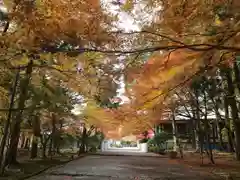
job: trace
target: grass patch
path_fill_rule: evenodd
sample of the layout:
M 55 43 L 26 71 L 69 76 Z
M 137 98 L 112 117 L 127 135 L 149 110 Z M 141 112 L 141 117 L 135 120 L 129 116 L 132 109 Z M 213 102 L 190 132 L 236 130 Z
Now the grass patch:
M 11 171 L 6 171 L 5 175 L 1 177 L 0 176 L 0 180 L 16 180 L 23 179 L 24 177 L 32 175 L 34 173 L 36 173 L 51 167 L 58 165 L 60 165 L 71 160 L 71 156 L 66 154 L 62 155 L 64 156 L 54 157 L 51 159 L 38 159 L 28 160 L 30 159 L 22 160 L 21 159 L 20 164 L 17 168 L 21 170 L 17 172 L 17 171 L 11 168 Z

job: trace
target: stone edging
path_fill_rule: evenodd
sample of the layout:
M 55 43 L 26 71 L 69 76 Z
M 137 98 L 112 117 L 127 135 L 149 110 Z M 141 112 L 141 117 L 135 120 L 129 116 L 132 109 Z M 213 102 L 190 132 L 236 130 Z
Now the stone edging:
M 45 168 L 44 168 L 41 170 L 37 172 L 35 172 L 31 174 L 27 175 L 23 177 L 18 178 L 17 180 L 26 180 L 30 178 L 38 175 L 52 168 L 55 168 L 59 166 L 62 166 L 72 161 L 74 161 L 87 156 L 89 154 L 84 154 L 82 155 L 81 155 L 76 158 L 75 158 L 68 160 L 64 161 L 61 163 L 49 166 Z

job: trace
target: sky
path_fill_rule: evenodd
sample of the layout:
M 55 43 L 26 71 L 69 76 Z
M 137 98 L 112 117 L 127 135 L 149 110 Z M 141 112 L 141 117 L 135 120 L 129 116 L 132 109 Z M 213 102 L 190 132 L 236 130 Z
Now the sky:
M 136 31 L 140 31 L 140 26 L 135 22 L 133 17 L 128 13 L 121 10 L 120 6 L 112 4 L 113 0 L 102 0 L 104 5 L 108 6 L 105 8 L 111 13 L 114 15 L 117 15 L 118 19 L 118 21 L 116 24 L 116 25 L 118 28 L 127 32 Z M 126 103 L 130 101 L 129 100 L 125 95 L 124 97 L 125 89 L 124 76 L 123 74 L 120 78 L 119 82 L 118 80 L 119 88 L 117 91 L 117 97 L 119 97 L 122 99 L 122 103 Z M 124 68 L 124 63 L 120 63 L 119 65 L 116 65 L 116 69 L 119 69 Z M 120 61 L 124 61 L 124 56 L 120 57 L 119 56 Z M 122 3 L 127 0 L 121 0 Z
M 102 0 L 103 4 L 107 6 L 106 9 L 111 13 L 114 15 L 117 15 L 119 20 L 116 25 L 117 25 L 118 28 L 123 30 L 127 32 L 134 31 L 138 31 L 140 30 L 140 26 L 135 22 L 134 23 L 134 18 L 126 12 L 121 11 L 119 6 L 115 5 L 112 4 L 113 0 Z M 124 76 L 122 75 L 117 83 L 119 84 L 119 87 L 117 91 L 117 97 L 121 98 L 122 99 L 122 103 L 126 103 L 130 101 L 129 100 L 125 95 L 124 97 L 125 89 Z M 84 105 L 76 105 L 73 111 L 72 112 L 77 115 L 80 114 L 83 109 L 83 106 L 86 106 Z M 115 66 L 116 69 L 119 69 L 124 68 L 124 63 L 120 63 L 120 64 Z M 120 61 L 124 61 L 124 57 L 122 56 L 123 57 L 119 57 Z
M 160 8 L 157 8 L 152 11 L 151 10 L 151 14 L 148 13 L 143 10 L 145 5 L 142 3 L 135 4 L 133 10 L 132 8 L 131 14 L 122 10 L 120 5 L 113 5 L 113 3 L 111 3 L 115 0 L 102 0 L 102 2 L 105 8 L 109 12 L 113 15 L 115 15 L 118 17 L 118 21 L 116 24 L 117 28 L 126 31 L 124 32 L 140 31 L 143 23 L 141 22 L 152 22 L 152 21 L 157 14 L 158 11 L 159 13 Z M 125 91 L 124 75 L 122 75 L 117 83 L 119 84 L 119 88 L 117 91 L 117 97 L 121 98 L 122 100 L 122 105 L 123 103 L 127 103 L 129 102 L 129 98 L 124 95 Z M 116 65 L 116 69 L 120 68 L 124 68 L 124 63 L 120 63 L 119 65 Z M 122 2 L 123 4 L 128 0 L 121 0 L 121 4 Z M 124 57 L 118 57 L 123 61 L 124 61 Z M 137 2 L 141 0 L 135 0 Z
M 131 14 L 122 10 L 121 8 L 127 0 L 121 0 L 119 1 L 123 4 L 121 5 L 113 5 L 113 3 L 111 2 L 117 1 L 119 0 L 102 0 L 103 5 L 105 5 L 107 10 L 113 14 L 118 16 L 119 20 L 117 24 L 118 28 L 125 30 L 126 32 L 135 31 L 140 31 L 143 24 L 148 24 L 155 20 L 157 16 L 158 16 L 161 9 L 162 9 L 161 6 L 151 9 L 148 13 L 147 11 L 145 7 L 146 7 L 145 1 L 141 0 L 134 0 L 134 6 L 131 11 Z
M 113 15 L 117 15 L 119 20 L 116 25 L 117 25 L 118 28 L 125 31 L 126 32 L 140 31 L 141 29 L 142 24 L 143 21 L 147 23 L 151 22 L 153 21 L 156 14 L 160 9 L 158 8 L 153 10 L 151 14 L 148 13 L 144 11 L 144 7 L 145 5 L 141 3 L 135 4 L 133 10 L 132 8 L 131 15 L 127 12 L 123 11 L 119 5 L 112 5 L 112 1 L 114 0 L 103 0 L 107 5 L 108 6 L 107 10 L 113 14 Z M 125 89 L 124 76 L 122 76 L 120 80 L 120 87 L 118 90 L 118 94 L 117 96 L 121 98 L 124 104 L 129 102 L 129 100 L 125 95 L 124 97 Z M 123 63 L 119 66 L 123 66 L 124 68 L 124 63 Z M 122 3 L 127 0 L 121 0 Z M 124 61 L 124 57 L 123 56 L 122 61 Z M 135 0 L 138 1 L 140 0 Z
M 120 5 L 113 5 L 113 3 L 111 3 L 115 0 L 102 0 L 102 2 L 105 7 L 108 11 L 114 15 L 117 15 L 118 19 L 118 21 L 116 25 L 119 29 L 123 30 L 126 32 L 140 31 L 143 24 L 143 21 L 147 23 L 152 22 L 152 21 L 157 14 L 156 14 L 160 9 L 158 8 L 154 9 L 151 14 L 147 13 L 144 9 L 145 5 L 143 3 L 144 1 L 137 0 L 135 0 L 135 3 L 133 9 L 131 10 L 131 14 L 122 10 Z M 119 84 L 120 86 L 118 90 L 118 95 L 116 95 L 122 99 L 123 103 L 125 103 L 129 102 L 129 99 L 125 96 L 123 95 L 125 91 L 124 75 L 120 78 L 120 82 Z M 119 0 L 122 4 L 126 3 L 127 0 Z M 124 63 L 119 64 L 119 68 L 123 67 L 124 69 Z M 121 60 L 124 61 L 124 57 L 119 57 L 123 59 Z
M 105 4 L 109 7 L 106 9 L 114 15 L 117 15 L 119 20 L 116 24 L 117 28 L 123 30 L 126 32 L 136 31 L 140 31 L 141 29 L 141 25 L 138 23 L 142 23 L 137 21 L 136 20 L 136 19 L 132 17 L 129 13 L 122 11 L 119 6 L 113 5 L 112 6 L 112 2 L 115 0 L 102 0 L 104 4 Z M 129 98 L 124 95 L 125 91 L 125 82 L 123 73 L 117 83 L 119 84 L 119 87 L 117 91 L 117 97 L 118 97 L 122 100 L 121 104 L 130 102 L 129 101 Z M 141 14 L 141 6 L 138 6 L 132 10 L 134 11 L 133 14 L 135 15 L 139 15 L 143 17 L 146 17 L 146 14 Z M 124 56 L 120 57 L 119 56 L 120 62 L 120 64 L 116 66 L 116 69 L 120 69 L 124 68 Z M 78 107 L 72 112 L 75 114 L 81 114 L 81 111 L 79 107 Z M 151 19 L 151 16 L 148 16 L 149 19 Z M 127 0 L 121 0 L 122 2 Z
M 135 22 L 134 23 L 134 18 L 126 12 L 122 11 L 119 5 L 113 5 L 112 2 L 118 0 L 102 0 L 102 2 L 107 10 L 108 11 L 114 15 L 117 15 L 119 19 L 119 20 L 116 25 L 120 29 L 122 29 L 128 32 L 133 30 L 136 31 L 140 30 L 140 29 L 139 25 Z M 122 0 L 120 1 L 124 2 L 124 0 Z

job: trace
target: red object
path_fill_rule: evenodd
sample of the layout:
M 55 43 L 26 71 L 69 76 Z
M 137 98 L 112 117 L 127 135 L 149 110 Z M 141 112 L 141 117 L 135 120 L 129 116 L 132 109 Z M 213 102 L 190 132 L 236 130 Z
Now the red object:
M 148 130 L 148 133 L 147 138 L 153 138 L 154 136 L 154 131 L 152 130 Z M 146 137 L 142 134 L 136 136 L 138 140 L 139 139 L 143 139 Z
M 152 130 L 148 130 L 148 136 L 146 137 L 151 138 L 155 137 L 154 136 L 154 131 Z

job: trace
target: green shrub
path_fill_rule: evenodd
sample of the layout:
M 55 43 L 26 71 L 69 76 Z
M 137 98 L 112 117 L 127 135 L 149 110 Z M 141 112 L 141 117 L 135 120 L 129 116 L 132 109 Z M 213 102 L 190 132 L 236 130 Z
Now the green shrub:
M 89 152 L 97 152 L 97 147 L 95 146 L 93 146 L 89 148 Z
M 148 138 L 144 138 L 140 140 L 139 143 L 146 143 L 150 140 Z
M 149 151 L 161 154 L 165 154 L 167 140 L 171 139 L 171 135 L 167 133 L 163 132 L 158 132 L 160 133 L 156 133 L 153 138 L 148 141 Z
M 148 149 L 149 152 L 154 152 L 155 154 L 158 150 L 158 147 L 154 146 L 150 146 Z
M 149 143 L 159 147 L 163 147 L 163 146 L 167 141 L 167 140 L 171 139 L 171 137 L 168 133 L 162 132 L 155 134 L 153 138 L 149 141 Z

